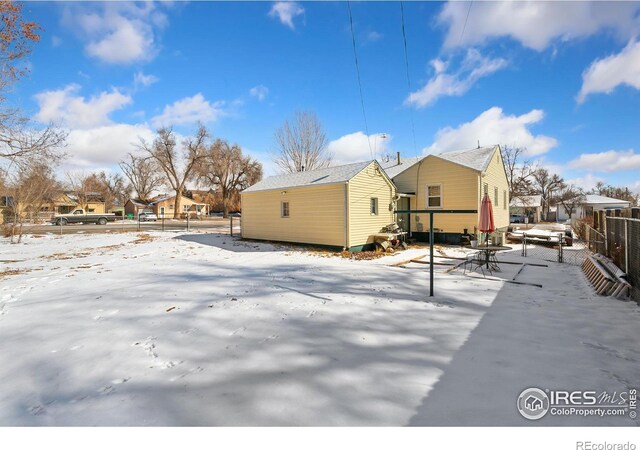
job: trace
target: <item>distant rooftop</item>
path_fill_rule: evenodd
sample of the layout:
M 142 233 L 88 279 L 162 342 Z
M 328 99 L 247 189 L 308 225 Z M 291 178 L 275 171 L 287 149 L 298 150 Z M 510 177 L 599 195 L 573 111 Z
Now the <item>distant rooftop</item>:
M 510 203 L 510 206 L 523 208 L 524 207 L 534 208 L 535 207 L 541 207 L 542 203 L 542 195 L 530 195 L 528 196 L 522 196 L 513 198 Z
M 604 196 L 591 194 L 587 194 L 585 197 L 585 204 L 621 204 L 619 205 L 625 204 L 629 206 L 630 202 L 623 200 L 608 197 Z

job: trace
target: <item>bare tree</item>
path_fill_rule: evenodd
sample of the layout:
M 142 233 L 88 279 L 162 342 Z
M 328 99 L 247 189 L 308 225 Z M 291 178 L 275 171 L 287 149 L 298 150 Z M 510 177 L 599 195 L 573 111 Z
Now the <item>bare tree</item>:
M 577 208 L 583 204 L 585 199 L 584 193 L 581 188 L 577 188 L 573 185 L 568 185 L 570 186 L 566 186 L 560 191 L 557 199 L 563 207 L 571 220 L 573 214 L 577 209 Z
M 314 112 L 296 112 L 292 124 L 287 119 L 282 126 L 275 131 L 274 137 L 278 153 L 274 161 L 283 171 L 289 173 L 313 170 L 330 166 L 332 158 L 327 149 L 328 141 L 322 125 Z
M 144 202 L 150 202 L 153 192 L 158 188 L 164 184 L 163 176 L 158 170 L 151 157 L 144 157 L 136 156 L 130 153 L 127 161 L 121 161 L 119 165 L 122 171 L 131 184 L 132 189 L 135 191 L 138 199 Z
M 75 199 L 81 208 L 86 210 L 91 199 L 94 199 L 100 195 L 99 190 L 99 182 L 95 174 L 82 171 L 66 172 L 66 180 L 65 187 L 68 195 L 75 196 Z
M 35 163 L 31 165 L 19 167 L 9 178 L 7 185 L 8 200 L 7 205 L 12 221 L 10 233 L 11 243 L 15 243 L 15 237 L 17 234 L 17 242 L 20 243 L 23 235 L 23 225 L 26 220 L 36 218 L 42 207 L 48 200 L 53 193 L 58 189 L 58 184 L 54 177 L 52 168 L 47 164 L 39 163 Z
M 91 196 L 99 196 L 105 203 L 105 207 L 107 211 L 113 208 L 116 204 L 123 205 L 129 192 L 126 185 L 125 179 L 120 173 L 112 173 L 108 175 L 105 171 L 90 173 L 82 183 L 85 191 Z
M 248 156 L 243 155 L 240 147 L 236 144 L 230 145 L 227 141 L 218 139 L 208 148 L 203 159 L 197 168 L 197 172 L 199 180 L 206 183 L 209 187 L 216 187 L 221 194 L 223 210 L 223 217 L 228 217 L 230 199 L 240 191 L 261 180 L 263 172 L 261 164 L 256 160 Z
M 195 168 L 200 162 L 204 156 L 205 150 L 205 145 L 208 135 L 206 128 L 201 124 L 195 135 L 184 140 L 182 152 L 178 150 L 175 135 L 172 128 L 160 128 L 155 139 L 151 145 L 141 140 L 140 148 L 149 155 L 157 166 L 165 175 L 165 183 L 172 188 L 176 195 L 174 203 L 174 218 L 180 218 L 181 197 L 186 189 L 186 183 L 193 178 Z
M 2 19 L 0 23 L 0 166 L 0 170 L 8 172 L 18 166 L 24 171 L 30 166 L 46 159 L 51 163 L 62 156 L 53 151 L 64 144 L 66 133 L 51 126 L 47 127 L 43 130 L 36 130 L 30 127 L 29 120 L 21 115 L 17 108 L 10 108 L 5 105 L 5 95 L 8 88 L 17 81 L 28 74 L 28 66 L 22 62 L 31 52 L 31 45 L 40 40 L 39 32 L 41 28 L 35 23 L 23 19 L 22 4 L 17 2 L 9 1 L 0 1 L 0 15 Z
M 616 187 L 606 184 L 602 182 L 597 182 L 596 186 L 592 189 L 591 193 L 595 194 L 609 197 L 630 202 L 632 206 L 640 205 L 640 193 L 636 193 L 632 191 L 627 187 Z
M 509 188 L 509 199 L 520 198 L 532 194 L 533 173 L 539 168 L 531 160 L 523 158 L 526 154 L 526 148 L 505 145 L 501 147 L 501 151 L 503 161 L 507 175 Z
M 533 173 L 533 186 L 536 192 L 541 195 L 543 206 L 543 214 L 546 221 L 553 198 L 553 193 L 563 189 L 565 186 L 563 179 L 557 174 L 550 174 L 547 169 L 539 168 Z

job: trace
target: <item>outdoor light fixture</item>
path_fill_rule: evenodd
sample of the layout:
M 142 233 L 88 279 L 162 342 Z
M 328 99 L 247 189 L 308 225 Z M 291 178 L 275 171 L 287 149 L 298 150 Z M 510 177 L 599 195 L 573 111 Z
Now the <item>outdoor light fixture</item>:
M 281 194 L 284 195 L 286 194 L 286 191 L 282 191 Z

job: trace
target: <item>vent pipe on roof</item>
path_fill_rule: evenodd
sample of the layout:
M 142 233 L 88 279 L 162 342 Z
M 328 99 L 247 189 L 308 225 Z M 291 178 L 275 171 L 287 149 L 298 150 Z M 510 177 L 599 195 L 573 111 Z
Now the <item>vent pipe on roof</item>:
M 401 158 L 399 150 L 397 153 L 397 164 L 400 165 L 401 163 Z
M 477 148 L 479 149 L 480 148 L 480 144 L 478 139 L 477 144 Z

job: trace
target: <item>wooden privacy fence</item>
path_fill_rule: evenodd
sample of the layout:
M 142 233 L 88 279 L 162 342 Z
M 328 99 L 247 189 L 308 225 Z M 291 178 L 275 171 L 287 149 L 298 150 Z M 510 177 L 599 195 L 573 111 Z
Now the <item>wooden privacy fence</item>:
M 593 227 L 597 233 L 604 238 L 604 244 L 593 250 L 611 259 L 620 270 L 626 274 L 625 278 L 630 287 L 630 297 L 636 301 L 640 302 L 640 208 L 632 208 L 623 210 L 594 211 L 594 223 Z

